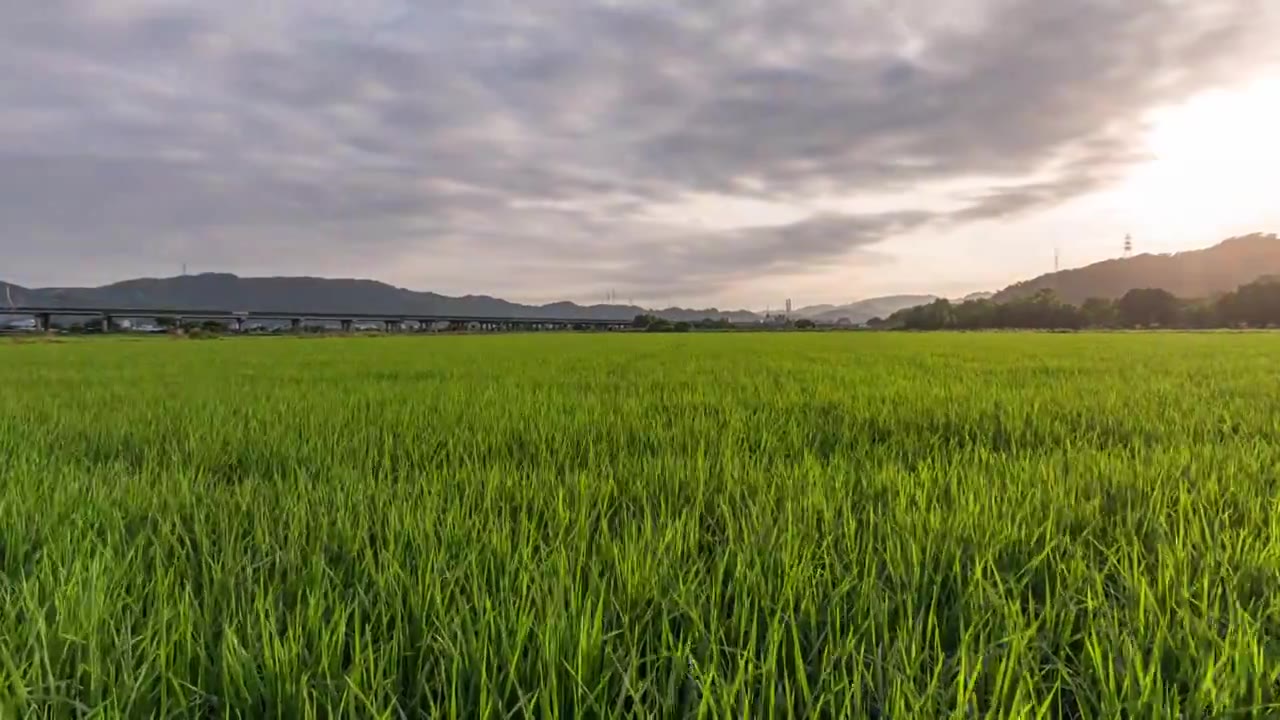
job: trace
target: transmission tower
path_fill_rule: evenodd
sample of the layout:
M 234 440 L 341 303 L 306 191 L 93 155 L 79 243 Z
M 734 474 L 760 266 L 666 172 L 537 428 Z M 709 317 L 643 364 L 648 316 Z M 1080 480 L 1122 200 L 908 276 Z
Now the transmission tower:
M 1132 237 L 1129 233 L 1125 237 L 1123 249 L 1124 251 L 1123 257 L 1128 258 L 1132 256 L 1133 246 Z

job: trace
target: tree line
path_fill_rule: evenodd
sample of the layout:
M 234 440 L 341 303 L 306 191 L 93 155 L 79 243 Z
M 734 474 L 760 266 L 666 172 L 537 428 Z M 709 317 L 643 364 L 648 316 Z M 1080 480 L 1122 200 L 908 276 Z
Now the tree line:
M 696 330 L 742 330 L 758 326 L 750 324 L 737 324 L 725 318 L 705 318 L 693 321 L 674 321 L 652 314 L 636 315 L 630 326 L 634 329 L 650 332 L 674 332 L 681 333 Z M 797 329 L 804 330 L 816 328 L 816 323 L 810 319 L 801 319 L 795 320 L 767 317 L 766 324 L 772 329 Z
M 1001 303 L 986 299 L 955 303 L 942 299 L 929 304 L 898 311 L 886 319 L 875 318 L 867 324 L 871 327 L 917 330 L 1047 329 L 1069 330 L 1092 328 L 1173 328 L 1196 329 L 1231 328 L 1263 328 L 1280 326 L 1280 277 L 1264 277 L 1213 298 L 1191 300 L 1179 298 L 1166 290 L 1155 288 L 1132 289 L 1119 299 L 1090 298 L 1078 306 L 1061 301 L 1051 289 L 1042 289 L 1030 296 Z
M 676 322 L 651 314 L 642 314 L 635 317 L 631 324 L 632 328 L 649 332 L 690 332 L 696 327 L 700 329 L 721 329 L 726 326 L 731 328 L 732 324 L 727 321 L 719 321 L 708 318 L 694 323 L 684 321 Z

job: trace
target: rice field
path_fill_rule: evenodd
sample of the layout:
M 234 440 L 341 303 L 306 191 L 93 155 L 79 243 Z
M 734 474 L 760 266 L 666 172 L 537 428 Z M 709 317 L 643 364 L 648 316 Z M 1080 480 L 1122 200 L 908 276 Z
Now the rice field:
M 54 343 L 0 342 L 0 717 L 558 718 L 583 717 L 1079 718 L 1278 717 L 1280 709 L 1280 334 L 954 334 L 691 334 L 188 340 L 115 338 Z

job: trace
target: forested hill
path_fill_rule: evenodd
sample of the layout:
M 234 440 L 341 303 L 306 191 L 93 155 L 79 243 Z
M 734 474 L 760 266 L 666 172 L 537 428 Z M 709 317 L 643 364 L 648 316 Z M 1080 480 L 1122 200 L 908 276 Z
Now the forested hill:
M 452 297 L 429 292 L 417 292 L 370 280 L 293 277 L 244 278 L 228 274 L 210 273 L 159 279 L 143 278 L 90 288 L 48 288 L 32 289 L 0 283 L 0 315 L 6 305 L 37 305 L 51 307 L 107 307 L 149 309 L 175 309 L 262 310 L 321 314 L 332 313 L 406 314 L 440 315 L 629 320 L 639 314 L 651 312 L 671 320 L 729 319 L 734 322 L 752 322 L 759 319 L 753 312 L 738 310 L 668 308 L 657 312 L 629 305 L 580 305 L 564 302 L 541 305 L 524 305 L 486 296 Z
M 1161 288 L 1180 298 L 1208 298 L 1233 290 L 1262 276 L 1280 274 L 1280 239 L 1274 234 L 1254 234 L 1230 239 L 1207 249 L 1164 255 L 1145 254 L 1130 258 L 1109 260 L 1084 267 L 1045 275 L 1013 285 L 996 294 L 993 299 L 1000 303 L 1031 296 L 1041 289 L 1052 289 L 1061 301 L 1079 305 L 1090 297 L 1117 299 L 1133 288 Z

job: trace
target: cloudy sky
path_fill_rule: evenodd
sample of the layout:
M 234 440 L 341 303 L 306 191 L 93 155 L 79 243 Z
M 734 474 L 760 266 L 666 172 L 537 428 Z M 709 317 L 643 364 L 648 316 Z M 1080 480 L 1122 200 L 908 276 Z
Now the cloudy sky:
M 1051 269 L 1056 246 L 1065 267 L 1117 255 L 1128 232 L 1141 250 L 1162 252 L 1208 245 L 1231 234 L 1280 230 L 1280 43 L 1280 1 L 1258 0 L 324 0 L 0 0 L 0 278 L 27 285 L 97 284 L 139 275 L 174 276 L 185 261 L 192 271 L 372 277 L 415 289 L 501 295 L 512 299 L 602 301 L 608 292 L 649 305 L 779 306 L 788 295 L 801 305 L 901 292 L 961 293 L 994 288 Z

